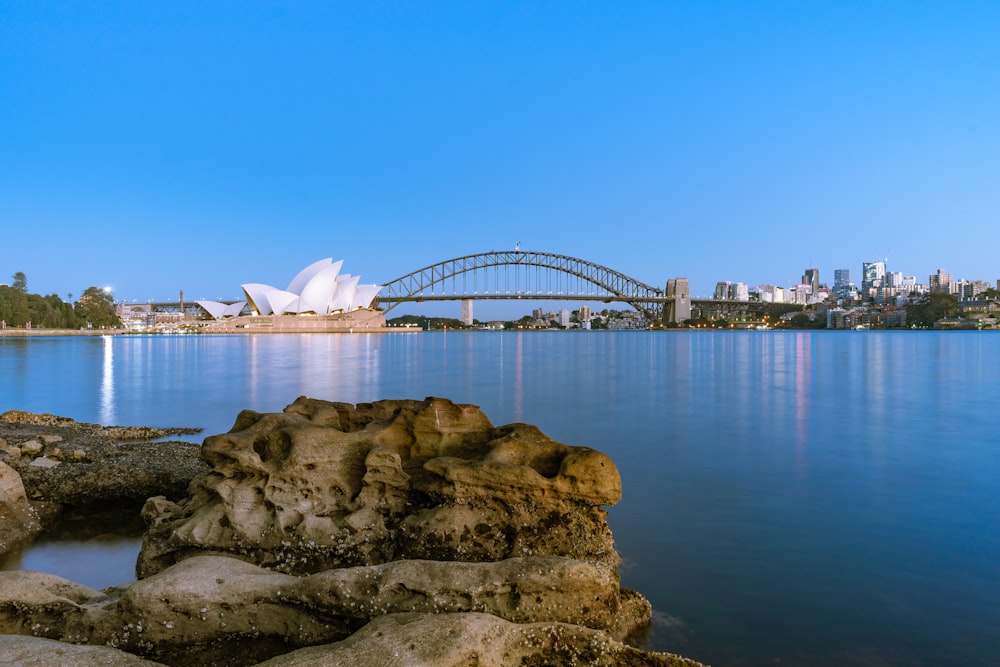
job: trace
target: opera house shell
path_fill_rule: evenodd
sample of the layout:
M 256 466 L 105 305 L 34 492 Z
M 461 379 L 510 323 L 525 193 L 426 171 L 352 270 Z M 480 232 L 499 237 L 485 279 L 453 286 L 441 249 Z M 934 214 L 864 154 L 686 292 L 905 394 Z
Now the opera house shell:
M 247 300 L 231 304 L 209 301 L 197 302 L 223 329 L 213 326 L 212 329 L 224 330 L 270 328 L 273 332 L 288 331 L 327 330 L 384 327 L 384 314 L 371 308 L 382 286 L 359 284 L 359 277 L 341 273 L 343 260 L 334 262 L 330 257 L 309 265 L 300 271 L 284 289 L 258 283 L 250 283 L 241 285 Z M 245 309 L 249 310 L 250 316 L 243 315 Z M 223 321 L 232 323 L 225 327 Z
M 310 314 L 323 316 L 369 308 L 381 288 L 379 285 L 359 285 L 359 277 L 340 273 L 344 260 L 333 262 L 332 258 L 326 258 L 310 265 L 300 271 L 284 290 L 267 285 L 255 283 L 244 284 L 242 287 L 252 314 L 263 315 Z

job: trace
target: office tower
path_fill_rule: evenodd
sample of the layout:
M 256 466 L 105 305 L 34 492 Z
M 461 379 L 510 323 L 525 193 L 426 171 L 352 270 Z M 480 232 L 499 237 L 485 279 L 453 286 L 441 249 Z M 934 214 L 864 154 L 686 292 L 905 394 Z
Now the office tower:
M 952 274 L 947 273 L 944 269 L 938 269 L 937 273 L 929 275 L 929 284 L 930 292 L 933 293 L 941 292 L 948 293 L 951 291 L 951 284 L 954 283 Z
M 819 268 L 807 268 L 804 273 L 801 283 L 809 286 L 814 294 L 819 290 Z
M 721 281 L 717 283 L 713 297 L 716 300 L 726 300 L 730 298 L 730 295 L 732 283 L 729 281 Z
M 837 289 L 849 287 L 851 283 L 851 273 L 850 269 L 836 269 L 834 272 L 834 288 Z
M 874 296 L 874 291 L 884 286 L 883 285 L 885 274 L 885 262 L 877 261 L 879 262 L 867 262 L 863 263 L 863 276 L 862 289 L 865 296 Z

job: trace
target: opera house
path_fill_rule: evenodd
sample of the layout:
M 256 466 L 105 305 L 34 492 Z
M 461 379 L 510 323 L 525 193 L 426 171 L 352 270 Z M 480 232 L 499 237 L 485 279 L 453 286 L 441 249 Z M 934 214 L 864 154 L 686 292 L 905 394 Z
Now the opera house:
M 372 304 L 381 289 L 379 285 L 359 284 L 359 277 L 340 273 L 344 260 L 335 261 L 327 257 L 300 270 L 284 290 L 266 284 L 250 283 L 241 285 L 247 301 L 230 304 L 210 301 L 197 301 L 199 305 L 216 320 L 205 328 L 206 332 L 315 332 L 370 331 L 385 328 L 385 317 L 381 310 L 371 308 Z M 242 314 L 248 308 L 249 315 Z

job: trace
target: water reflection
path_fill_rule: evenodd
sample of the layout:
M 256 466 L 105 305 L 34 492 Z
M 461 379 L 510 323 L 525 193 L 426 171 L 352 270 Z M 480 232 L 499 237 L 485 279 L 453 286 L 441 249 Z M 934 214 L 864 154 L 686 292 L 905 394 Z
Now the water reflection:
M 108 425 L 115 424 L 116 420 L 115 384 L 114 377 L 114 338 L 110 336 L 103 336 L 103 353 L 102 378 L 100 394 L 100 423 Z
M 801 333 L 796 335 L 795 370 L 795 434 L 796 468 L 799 478 L 803 475 L 808 464 L 807 455 L 807 442 L 809 434 L 810 414 L 810 409 L 812 390 L 811 382 L 812 378 L 811 357 L 812 349 L 811 345 L 812 337 L 807 334 Z
M 894 664 L 988 665 L 997 654 L 995 628 L 1000 626 L 1000 470 L 994 417 L 1000 397 L 1000 336 L 933 332 L 773 332 L 449 333 L 338 336 L 126 337 L 109 343 L 98 338 L 0 343 L 0 405 L 72 416 L 82 421 L 112 420 L 120 423 L 204 427 L 206 436 L 228 430 L 239 410 L 278 411 L 301 394 L 347 402 L 438 396 L 481 406 L 493 424 L 527 421 L 558 441 L 595 447 L 610 454 L 621 472 L 626 495 L 609 513 L 617 546 L 631 566 L 622 572 L 623 584 L 647 594 L 657 611 L 679 620 L 653 625 L 651 648 L 677 650 L 716 665 L 885 665 L 883 648 L 899 652 Z M 123 566 L 110 563 L 114 580 L 132 565 L 134 551 Z M 71 549 L 54 562 L 80 561 Z M 869 649 L 868 663 L 854 655 Z

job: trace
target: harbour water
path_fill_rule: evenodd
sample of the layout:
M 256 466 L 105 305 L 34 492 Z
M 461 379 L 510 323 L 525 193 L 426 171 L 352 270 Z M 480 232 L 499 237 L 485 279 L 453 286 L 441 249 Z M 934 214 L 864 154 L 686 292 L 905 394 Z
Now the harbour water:
M 642 591 L 654 604 L 654 622 L 645 641 L 648 648 L 677 652 L 720 667 L 919 665 L 995 665 L 1000 656 L 1000 336 L 983 332 L 506 332 L 360 335 L 168 336 L 0 338 L 0 410 L 23 409 L 107 424 L 202 427 L 205 435 L 228 431 L 240 410 L 278 411 L 300 395 L 350 402 L 433 396 L 479 405 L 495 425 L 518 421 L 535 424 L 556 441 L 598 448 L 613 457 L 623 477 L 624 498 L 608 515 L 623 560 L 622 585 Z M 122 583 L 122 563 L 134 562 L 135 538 L 38 543 L 12 566 L 48 570 L 97 587 Z

